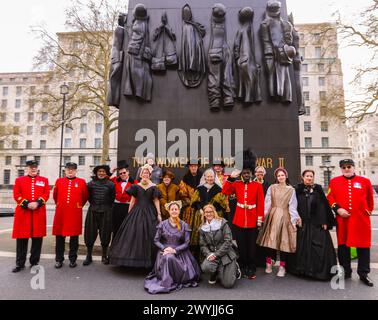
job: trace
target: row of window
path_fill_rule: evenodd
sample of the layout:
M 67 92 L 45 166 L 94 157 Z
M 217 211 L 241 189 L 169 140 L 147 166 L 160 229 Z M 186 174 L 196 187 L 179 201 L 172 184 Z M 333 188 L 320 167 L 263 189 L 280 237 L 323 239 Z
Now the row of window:
M 22 102 L 22 100 L 20 99 L 15 99 L 15 103 L 14 105 L 16 109 L 17 109 L 21 108 Z M 8 100 L 6 99 L 2 99 L 1 102 L 1 108 L 7 108 L 8 106 Z
M 319 100 L 322 101 L 326 100 L 326 91 L 319 91 Z M 310 92 L 308 91 L 303 91 L 303 96 L 305 101 L 309 101 L 310 99 Z
M 310 121 L 304 121 L 304 131 L 307 132 L 311 132 L 312 130 L 312 122 Z M 321 121 L 321 132 L 328 132 L 328 130 L 329 126 L 327 121 Z
M 317 64 L 317 72 L 323 73 L 324 71 L 325 73 L 325 64 L 321 63 Z M 302 69 L 301 67 L 302 72 L 307 73 L 309 71 L 308 66 L 308 64 L 304 63 L 306 64 L 302 64 Z
M 322 137 L 321 140 L 321 147 L 324 148 L 329 148 L 329 138 L 327 137 Z M 312 142 L 312 138 L 310 137 L 305 137 L 305 148 L 312 148 L 313 144 Z
M 314 156 L 310 155 L 306 155 L 308 156 L 305 156 L 305 164 L 307 167 L 310 166 L 314 166 Z M 321 158 L 322 162 L 321 162 L 324 167 L 326 164 L 331 162 L 331 157 L 329 156 L 322 156 Z
M 21 96 L 23 93 L 23 87 L 21 86 L 16 86 L 15 89 L 16 96 Z M 2 86 L 2 95 L 4 96 L 8 96 L 10 89 L 8 86 L 4 86 L 3 88 Z M 34 95 L 36 92 L 36 86 L 31 86 L 29 87 L 28 88 L 29 92 L 26 92 L 32 95 Z M 45 85 L 43 88 L 44 92 L 48 92 L 50 88 L 49 85 Z
M 326 81 L 325 77 L 318 77 L 318 85 L 320 86 L 324 86 L 326 85 Z M 311 85 L 309 83 L 309 77 L 302 77 L 303 86 L 307 86 Z
M 327 107 L 323 106 L 321 107 L 320 108 L 320 116 L 325 117 L 328 115 L 328 111 Z M 309 106 L 305 106 L 305 114 L 303 115 L 307 116 L 311 116 L 311 107 Z
M 321 47 L 320 46 L 316 46 L 314 51 L 315 55 L 314 58 L 318 59 L 322 58 L 323 51 Z M 306 55 L 306 48 L 304 47 L 300 47 L 300 52 L 304 59 L 305 58 L 311 58 L 310 56 L 308 57 Z
M 72 139 L 70 138 L 65 138 L 64 141 L 64 148 L 73 148 Z M 83 138 L 79 140 L 79 148 L 83 149 L 87 148 L 87 139 Z M 102 148 L 102 139 L 100 138 L 95 138 L 94 141 L 94 148 Z M 39 143 L 39 149 L 46 149 L 47 147 L 47 140 L 40 140 Z M 19 141 L 14 139 L 11 143 L 11 148 L 14 149 L 18 149 L 19 147 Z M 33 147 L 33 140 L 26 140 L 26 149 L 32 149 Z M 0 150 L 5 148 L 5 143 L 2 139 L 0 142 Z

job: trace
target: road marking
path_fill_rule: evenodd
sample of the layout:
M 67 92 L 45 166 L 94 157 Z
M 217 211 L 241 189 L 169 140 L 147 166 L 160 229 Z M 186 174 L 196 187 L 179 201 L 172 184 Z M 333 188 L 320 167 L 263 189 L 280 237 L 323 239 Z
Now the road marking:
M 12 252 L 0 251 L 0 257 L 7 258 L 14 258 L 16 257 L 16 253 Z M 55 254 L 41 254 L 41 259 L 51 260 L 55 260 Z M 101 256 L 94 256 L 92 257 L 94 261 L 101 261 Z M 79 255 L 78 258 L 78 260 L 85 260 L 87 256 L 83 255 Z

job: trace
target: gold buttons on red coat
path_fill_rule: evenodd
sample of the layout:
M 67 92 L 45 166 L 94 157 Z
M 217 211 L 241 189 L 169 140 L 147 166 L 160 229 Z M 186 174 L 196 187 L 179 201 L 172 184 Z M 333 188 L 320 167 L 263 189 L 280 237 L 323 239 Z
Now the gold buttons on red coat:
M 71 188 L 72 184 L 70 183 L 73 181 L 69 180 L 68 188 L 67 197 L 67 204 L 69 204 L 70 200 L 70 196 Z
M 31 191 L 31 195 L 32 199 L 30 200 L 34 201 L 35 197 L 35 190 L 34 186 L 35 180 L 36 179 L 32 178 Z
M 348 180 L 348 192 L 349 206 L 349 210 L 352 210 L 352 184 L 351 180 Z

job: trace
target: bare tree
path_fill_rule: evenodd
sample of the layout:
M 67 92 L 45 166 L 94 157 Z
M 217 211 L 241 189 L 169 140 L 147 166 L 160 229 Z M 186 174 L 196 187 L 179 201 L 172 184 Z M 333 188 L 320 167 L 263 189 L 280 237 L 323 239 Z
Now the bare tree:
M 375 114 L 378 110 L 378 0 L 371 0 L 372 4 L 367 8 L 360 12 L 361 19 L 352 23 L 343 22 L 338 11 L 336 14 L 338 17 L 338 29 L 342 39 L 348 42 L 348 46 L 352 46 L 367 49 L 370 53 L 371 57 L 368 61 L 364 61 L 362 65 L 356 68 L 356 74 L 353 83 L 360 92 L 361 99 L 355 99 L 352 101 L 347 101 L 347 105 L 348 117 L 356 119 L 360 121 L 368 114 Z
M 70 32 L 59 33 L 55 35 L 50 34 L 44 27 L 38 26 L 31 28 L 42 42 L 42 46 L 34 60 L 35 69 L 53 71 L 46 74 L 44 89 L 30 96 L 34 103 L 41 102 L 45 112 L 49 112 L 51 116 L 49 125 L 55 130 L 62 126 L 61 114 L 62 97 L 59 92 L 59 86 L 64 82 L 68 82 L 70 88 L 66 106 L 65 123 L 71 123 L 76 120 L 83 118 L 87 113 L 100 115 L 103 121 L 102 148 L 102 163 L 109 158 L 110 133 L 118 129 L 118 109 L 107 106 L 106 102 L 111 50 L 112 35 L 119 12 L 126 10 L 119 3 L 109 0 L 91 0 L 83 2 L 79 0 L 72 0 L 65 12 L 66 18 L 65 26 Z

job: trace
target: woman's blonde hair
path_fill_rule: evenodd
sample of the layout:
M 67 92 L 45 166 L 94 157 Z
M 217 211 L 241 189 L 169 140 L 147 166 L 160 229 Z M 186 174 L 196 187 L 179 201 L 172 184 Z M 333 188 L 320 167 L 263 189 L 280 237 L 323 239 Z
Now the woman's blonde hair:
M 170 211 L 170 208 L 175 205 L 176 205 L 180 212 L 182 206 L 182 202 L 180 201 L 173 201 L 171 202 L 166 204 L 165 207 L 167 211 Z M 174 223 L 178 229 L 180 231 L 181 231 L 181 227 L 180 218 L 178 217 L 171 217 Z
M 205 212 L 206 208 L 211 208 L 214 214 L 214 219 L 220 220 L 223 218 L 219 217 L 219 216 L 214 205 L 210 204 L 205 205 L 202 209 L 203 211 L 203 213 L 201 214 L 201 218 L 202 224 L 204 224 L 206 220 L 204 212 Z

